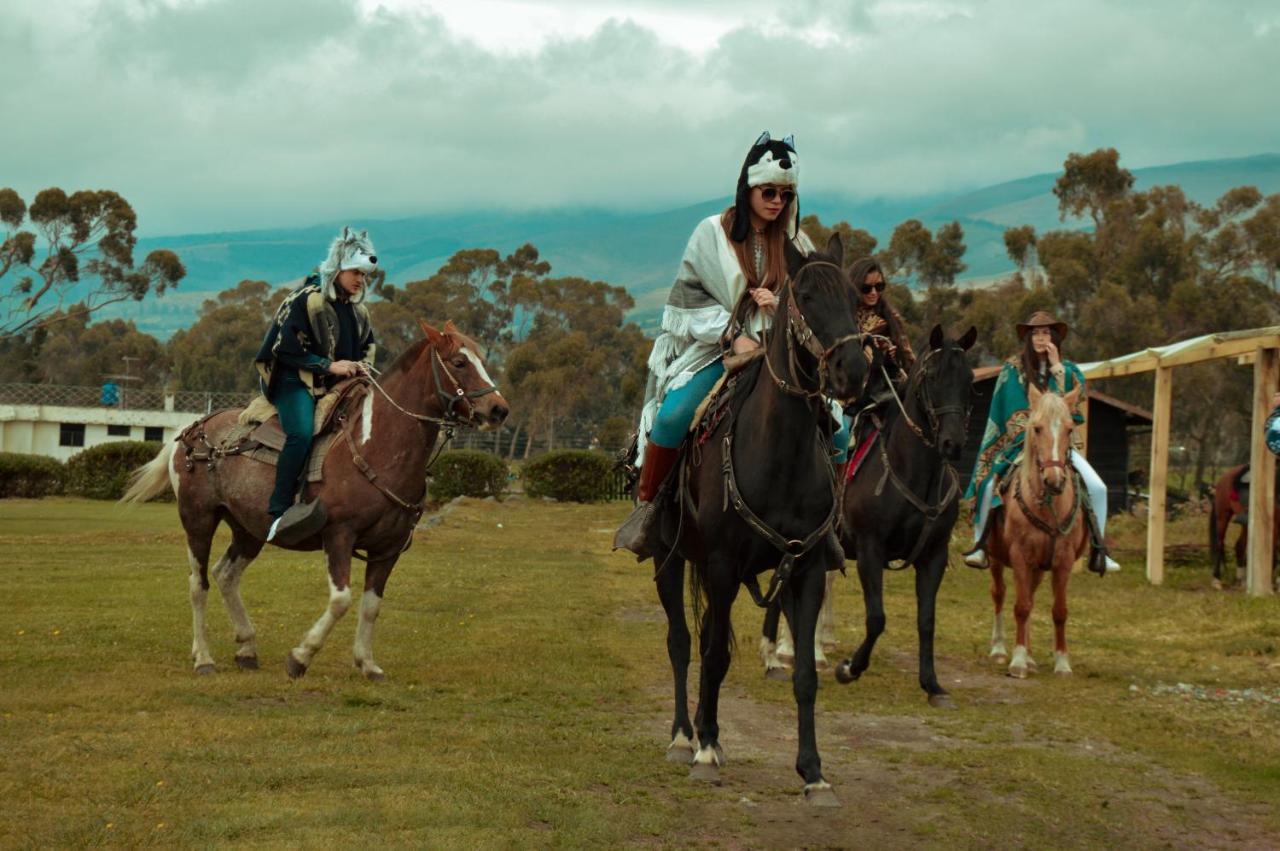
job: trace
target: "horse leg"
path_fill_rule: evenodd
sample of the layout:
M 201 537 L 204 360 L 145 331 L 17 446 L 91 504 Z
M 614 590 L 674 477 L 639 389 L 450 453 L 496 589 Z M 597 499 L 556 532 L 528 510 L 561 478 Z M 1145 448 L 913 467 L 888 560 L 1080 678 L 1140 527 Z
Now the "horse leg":
M 239 589 L 240 582 L 245 570 L 261 551 L 264 543 L 243 530 L 233 529 L 233 541 L 211 572 L 217 583 L 233 627 L 235 639 L 238 645 L 235 660 L 237 667 L 246 670 L 256 670 L 259 666 L 256 642 L 256 631 L 244 605 Z
M 857 568 L 862 589 L 866 614 L 864 639 L 851 657 L 838 664 L 835 673 L 837 681 L 846 684 L 858 679 L 867 670 L 874 645 L 885 628 L 886 621 L 883 603 L 883 570 L 885 562 L 882 552 L 868 535 L 858 537 Z
M 1025 678 L 1030 668 L 1029 657 L 1029 634 L 1028 623 L 1033 601 L 1033 569 L 1027 566 L 1024 559 L 1016 559 L 1013 568 L 1015 591 L 1015 606 L 1014 611 L 1016 627 L 1016 636 L 1014 652 L 1008 670 L 1010 677 Z
M 762 662 L 765 668 L 765 678 L 772 680 L 791 680 L 790 666 L 786 664 L 779 658 L 778 647 L 778 641 L 780 630 L 781 606 L 775 602 L 767 607 L 762 627 L 762 634 L 759 650 Z
M 696 724 L 699 749 L 695 755 L 689 777 L 719 784 L 719 770 L 724 761 L 723 751 L 719 744 L 718 707 L 719 691 L 730 664 L 731 610 L 740 586 L 735 571 L 727 563 L 713 562 L 704 567 L 708 571 L 707 604 L 701 627 L 701 670 L 699 704 L 696 715 Z
M 688 764 L 692 761 L 694 752 L 692 743 L 693 731 L 688 712 L 687 680 L 690 657 L 691 638 L 686 619 L 683 590 L 685 573 L 685 561 L 674 556 L 655 577 L 658 595 L 667 617 L 667 649 L 674 680 L 674 715 L 670 731 L 672 739 L 666 753 L 667 761 Z
M 1009 656 L 1005 643 L 1005 638 L 1003 622 L 1003 609 L 1006 593 L 1006 585 L 1004 575 L 1004 566 L 992 557 L 989 569 L 991 577 L 990 595 L 993 603 L 994 612 L 989 657 L 998 665 L 1002 665 L 1008 662 Z
M 286 657 L 286 670 L 290 678 L 297 679 L 305 674 L 315 655 L 323 645 L 335 624 L 351 608 L 352 594 L 349 581 L 353 536 L 345 527 L 328 527 L 323 532 L 324 549 L 327 559 L 330 592 L 328 606 L 305 636 L 301 644 L 290 651 Z
M 835 653 L 836 649 L 836 577 L 840 575 L 835 571 L 827 571 L 827 587 L 822 596 L 822 609 L 818 614 L 818 646 L 826 653 Z M 822 665 L 818 664 L 818 670 L 822 669 Z
M 378 559 L 370 559 L 366 568 L 363 594 L 361 599 L 353 653 L 355 665 L 366 679 L 376 682 L 385 681 L 386 675 L 374 660 L 372 648 L 374 628 L 379 612 L 388 578 L 398 558 L 399 553 L 388 558 Z
M 919 683 L 926 692 L 930 706 L 951 708 L 953 704 L 948 692 L 939 684 L 935 670 L 934 645 L 936 614 L 936 596 L 943 578 L 947 562 L 946 543 L 942 543 L 921 563 L 917 564 L 915 572 L 917 604 L 917 622 L 919 651 Z
M 1054 600 L 1052 613 L 1055 630 L 1054 674 L 1072 674 L 1069 661 L 1065 636 L 1065 630 L 1068 612 L 1067 601 L 1067 588 L 1070 576 L 1070 564 L 1065 567 L 1055 566 L 1052 577 Z
M 208 574 L 208 564 L 213 536 L 217 523 L 216 516 L 212 522 L 204 525 L 212 527 L 194 532 L 189 528 L 187 532 L 190 572 L 188 580 L 192 615 L 193 639 L 191 653 L 195 673 L 199 675 L 213 674 L 216 668 L 207 642 L 205 620 L 207 599 L 209 587 Z
M 822 776 L 820 755 L 817 748 L 814 708 L 818 684 L 816 662 L 813 651 L 818 617 L 825 586 L 825 572 L 820 564 L 811 563 L 808 569 L 804 571 L 799 589 L 791 595 L 791 605 L 784 609 L 792 623 L 796 646 L 796 660 L 793 685 L 798 714 L 798 749 L 795 768 L 805 782 L 804 793 L 807 802 L 815 806 L 836 807 L 840 805 L 830 786 Z

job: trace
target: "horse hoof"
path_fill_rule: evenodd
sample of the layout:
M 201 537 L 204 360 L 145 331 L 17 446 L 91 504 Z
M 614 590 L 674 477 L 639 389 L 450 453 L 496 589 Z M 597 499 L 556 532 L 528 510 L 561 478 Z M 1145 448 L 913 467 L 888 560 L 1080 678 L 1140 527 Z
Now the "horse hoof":
M 1223 588 L 1222 582 L 1216 578 L 1211 581 L 1211 586 L 1214 590 L 1221 591 Z
M 849 684 L 859 679 L 860 674 L 853 672 L 851 665 L 847 662 L 841 662 L 835 668 L 835 677 L 838 682 L 844 684 Z
M 199 676 L 205 676 L 214 674 L 216 669 L 214 664 L 209 663 L 197 665 L 194 669 L 194 673 Z
M 705 782 L 715 785 L 721 785 L 720 771 L 718 766 L 712 763 L 695 763 L 691 765 L 689 773 L 689 778 L 693 780 Z
M 370 670 L 362 670 L 362 674 L 367 681 L 374 682 L 384 682 L 387 678 L 386 673 L 379 669 L 372 669 Z
M 238 668 L 242 670 L 258 670 L 260 666 L 258 658 L 255 654 L 255 656 L 239 656 L 235 657 L 235 662 Z
M 821 645 L 823 653 L 827 655 L 835 655 L 838 650 L 838 645 L 834 642 L 829 642 L 824 641 Z
M 828 660 L 825 659 L 821 660 L 815 660 L 815 669 L 819 672 L 825 672 L 831 669 L 831 664 Z
M 666 762 L 688 765 L 692 763 L 694 756 L 694 749 L 690 746 L 679 746 L 673 745 L 667 749 L 665 756 Z
M 297 661 L 291 652 L 286 655 L 286 671 L 290 679 L 297 679 L 303 676 L 307 670 L 307 666 Z
M 930 694 L 928 697 L 928 703 L 931 707 L 945 709 L 954 709 L 955 705 L 953 700 L 949 694 Z
M 1008 663 L 1010 657 L 1005 653 L 997 653 L 990 656 L 990 660 L 997 666 L 1002 666 Z
M 1010 667 L 1007 674 L 1011 677 L 1021 679 L 1026 679 L 1028 675 L 1028 668 L 1020 666 L 1021 667 Z
M 765 676 L 766 680 L 783 681 L 791 681 L 792 677 L 792 673 L 790 669 L 782 667 L 771 667 L 766 669 Z
M 806 804 L 816 807 L 827 808 L 840 808 L 841 804 L 830 785 L 823 780 L 816 783 L 808 784 L 804 787 L 804 796 Z

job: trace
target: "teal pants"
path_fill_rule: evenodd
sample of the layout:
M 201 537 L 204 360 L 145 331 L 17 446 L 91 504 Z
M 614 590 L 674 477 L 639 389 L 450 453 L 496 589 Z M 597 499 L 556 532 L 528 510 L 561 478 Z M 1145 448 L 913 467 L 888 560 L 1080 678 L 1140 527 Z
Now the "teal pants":
M 672 449 L 680 447 L 689 429 L 698 406 L 724 372 L 723 362 L 717 360 L 695 373 L 688 382 L 667 394 L 656 416 L 649 438 L 655 444 Z M 849 418 L 841 417 L 841 426 L 833 438 L 836 463 L 843 463 L 847 460 L 850 422 Z
M 275 487 L 269 502 L 268 511 L 273 518 L 281 515 L 292 505 L 311 448 L 315 405 L 314 397 L 300 379 L 292 375 L 286 375 L 281 377 L 272 402 L 276 406 L 286 439 L 277 463 Z

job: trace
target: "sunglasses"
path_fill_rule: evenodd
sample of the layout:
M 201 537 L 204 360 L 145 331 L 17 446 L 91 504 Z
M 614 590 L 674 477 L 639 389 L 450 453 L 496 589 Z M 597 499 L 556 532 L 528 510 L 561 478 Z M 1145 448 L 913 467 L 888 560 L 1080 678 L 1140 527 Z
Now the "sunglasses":
M 780 197 L 784 203 L 789 203 L 795 196 L 795 192 L 789 189 L 780 189 L 774 186 L 761 187 L 761 197 L 766 201 L 772 201 Z
M 859 289 L 861 293 L 866 294 L 874 290 L 878 292 L 884 291 L 887 285 L 883 280 L 881 282 L 872 284 L 864 283 L 859 285 Z

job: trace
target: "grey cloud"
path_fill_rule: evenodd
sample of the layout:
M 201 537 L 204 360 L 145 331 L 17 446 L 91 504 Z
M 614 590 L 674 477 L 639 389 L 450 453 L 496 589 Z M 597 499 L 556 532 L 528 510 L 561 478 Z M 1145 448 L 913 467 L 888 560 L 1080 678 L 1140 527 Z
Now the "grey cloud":
M 643 26 L 619 19 L 582 38 L 553 38 L 535 53 L 496 55 L 451 34 L 442 18 L 430 12 L 360 14 L 354 0 L 109 4 L 87 14 L 50 19 L 33 0 L 22 0 L 0 31 L 0 108 L 11 117 L 0 162 L 0 182 L 28 193 L 48 185 L 115 187 L 134 202 L 147 232 L 241 227 L 454 209 L 592 204 L 625 207 L 686 204 L 730 193 L 743 153 L 761 129 L 797 134 L 805 189 L 863 195 L 902 195 L 957 188 L 1056 169 L 1068 152 L 1114 144 L 1131 166 L 1274 150 L 1280 129 L 1273 93 L 1280 25 L 1266 3 L 1244 4 L 1231 16 L 1204 4 L 1029 4 L 1005 0 L 982 2 L 727 2 L 706 6 L 739 22 L 713 50 L 695 55 L 671 46 Z M 677 13 L 685 3 L 648 0 L 627 8 Z M 810 30 L 830 35 L 813 44 Z

